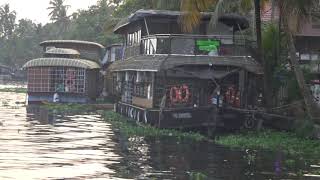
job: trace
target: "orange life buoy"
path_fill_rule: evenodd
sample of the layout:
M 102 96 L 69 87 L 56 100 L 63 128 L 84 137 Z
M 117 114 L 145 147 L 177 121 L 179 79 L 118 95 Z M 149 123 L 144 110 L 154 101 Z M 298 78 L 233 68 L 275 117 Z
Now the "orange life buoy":
M 184 103 L 189 102 L 189 99 L 191 94 L 188 86 L 184 84 L 184 86 L 183 84 L 180 88 L 179 95 L 179 101 Z
M 175 103 L 179 102 L 179 89 L 178 88 L 174 86 L 175 87 L 171 87 L 170 92 L 170 99 L 171 103 Z

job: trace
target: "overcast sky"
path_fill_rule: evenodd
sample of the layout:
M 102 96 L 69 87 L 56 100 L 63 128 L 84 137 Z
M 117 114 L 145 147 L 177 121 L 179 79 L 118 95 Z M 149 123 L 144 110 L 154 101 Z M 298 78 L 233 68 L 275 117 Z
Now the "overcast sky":
M 39 23 L 45 24 L 45 23 L 49 22 L 49 18 L 48 16 L 49 12 L 46 7 L 49 7 L 49 1 L 51 0 L 0 0 L 0 6 L 6 3 L 9 3 L 10 5 L 11 10 L 15 10 L 17 13 L 17 18 L 19 19 L 23 18 L 27 18 Z M 65 0 L 65 1 L 67 5 L 71 5 L 71 7 L 68 11 L 70 15 L 78 9 L 86 9 L 90 6 L 96 4 L 97 0 Z

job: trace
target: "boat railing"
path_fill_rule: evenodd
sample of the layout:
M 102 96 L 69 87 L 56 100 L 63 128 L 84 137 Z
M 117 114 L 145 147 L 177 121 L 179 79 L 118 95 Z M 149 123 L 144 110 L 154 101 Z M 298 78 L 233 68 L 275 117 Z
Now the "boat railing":
M 202 35 L 180 34 L 154 34 L 142 38 L 140 44 L 136 44 L 129 46 L 125 47 L 125 54 L 124 58 L 126 58 L 138 55 L 174 55 L 197 56 L 250 56 L 251 54 L 249 49 L 255 46 L 255 42 L 249 40 L 246 37 L 238 35 L 235 36 L 231 35 Z

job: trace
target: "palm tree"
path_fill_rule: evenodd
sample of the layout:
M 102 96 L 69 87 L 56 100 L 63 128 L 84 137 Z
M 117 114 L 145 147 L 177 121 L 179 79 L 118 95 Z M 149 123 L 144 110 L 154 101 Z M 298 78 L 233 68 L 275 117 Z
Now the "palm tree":
M 70 7 L 70 5 L 64 5 L 65 1 L 63 0 L 51 0 L 49 3 L 51 6 L 46 9 L 51 10 L 50 14 L 49 12 L 50 20 L 51 20 L 55 22 L 60 21 L 62 21 L 70 18 L 67 15 L 67 11 Z
M 281 17 L 282 26 L 288 37 L 288 45 L 289 49 L 290 59 L 291 66 L 294 71 L 301 93 L 304 99 L 305 105 L 309 118 L 313 119 L 316 113 L 315 112 L 313 97 L 311 93 L 310 89 L 307 85 L 302 71 L 299 65 L 298 60 L 296 56 L 296 50 L 294 42 L 294 35 L 299 29 L 302 22 L 309 19 L 311 15 L 310 11 L 315 7 L 319 6 L 319 2 L 316 0 L 310 0 L 306 1 L 300 0 L 281 0 L 279 2 Z
M 67 15 L 67 11 L 70 7 L 70 5 L 65 5 L 64 6 L 65 2 L 64 0 L 50 0 L 49 4 L 52 5 L 46 9 L 51 10 L 50 14 L 49 12 L 50 20 L 51 20 L 56 23 L 60 26 L 60 32 L 58 32 L 58 36 L 62 36 L 67 30 L 69 25 L 70 18 L 71 17 Z
M 0 7 L 0 32 L 2 35 L 2 37 L 7 38 L 11 36 L 15 27 L 16 13 L 15 11 L 10 11 L 10 9 L 9 4 L 5 4 L 4 6 Z

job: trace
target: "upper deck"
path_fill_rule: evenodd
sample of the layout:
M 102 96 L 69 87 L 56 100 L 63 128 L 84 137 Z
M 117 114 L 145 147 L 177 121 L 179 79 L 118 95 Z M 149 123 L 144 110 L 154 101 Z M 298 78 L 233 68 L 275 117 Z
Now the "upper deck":
M 243 39 L 243 38 L 230 35 L 199 35 L 177 34 L 155 34 L 147 36 L 141 38 L 141 41 L 125 47 L 124 59 L 139 55 L 169 55 L 192 56 L 251 56 L 250 47 L 254 47 L 254 42 Z
M 42 45 L 44 54 L 49 50 L 54 48 L 63 49 L 71 49 L 75 50 L 79 53 L 79 57 L 82 59 L 92 60 L 98 63 L 100 63 L 101 60 L 103 56 L 104 47 L 100 44 L 92 42 L 75 40 L 47 40 L 49 41 L 44 41 L 40 43 L 40 47 Z
M 184 13 L 176 11 L 144 10 L 139 10 L 122 21 L 115 27 L 114 32 L 123 35 L 124 39 L 124 53 L 121 59 L 128 59 L 128 58 L 140 55 L 153 55 L 151 56 L 160 55 L 191 56 L 245 56 L 251 56 L 251 52 L 250 49 L 255 46 L 255 42 L 251 41 L 242 33 L 240 31 L 249 27 L 248 21 L 242 17 L 235 17 L 241 20 L 238 25 L 230 27 L 220 22 L 217 23 L 216 27 L 210 29 L 210 20 L 213 14 L 209 13 L 202 13 L 201 20 L 198 27 L 194 28 L 193 32 L 183 32 L 180 21 Z

